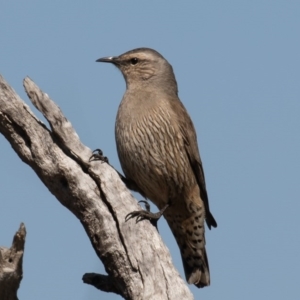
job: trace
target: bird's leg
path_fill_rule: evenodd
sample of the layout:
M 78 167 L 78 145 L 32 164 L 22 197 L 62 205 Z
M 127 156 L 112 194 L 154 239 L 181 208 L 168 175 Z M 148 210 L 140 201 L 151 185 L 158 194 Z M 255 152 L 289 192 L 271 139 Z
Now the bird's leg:
M 152 225 L 156 227 L 157 229 L 157 223 L 160 218 L 163 214 L 164 212 L 170 204 L 169 203 L 164 206 L 159 212 L 155 213 L 150 212 L 150 207 L 149 203 L 143 200 L 142 200 L 138 202 L 140 203 L 144 203 L 145 205 L 146 210 L 144 210 L 134 211 L 128 214 L 125 218 L 125 222 L 126 222 L 132 218 L 136 218 L 136 223 L 146 219 L 150 221 Z
M 118 174 L 120 178 L 126 186 L 129 189 L 135 191 L 139 193 L 143 196 L 143 193 L 138 187 L 134 181 L 127 178 L 117 171 L 114 167 L 109 164 L 109 161 L 107 157 L 103 155 L 103 151 L 100 149 L 95 149 L 92 153 L 91 158 L 90 156 L 89 162 L 96 160 L 101 160 L 99 161 L 105 162 L 111 166 Z
M 160 218 L 163 214 L 166 209 L 169 205 L 169 203 L 163 207 L 160 211 L 156 213 L 152 213 L 150 210 L 150 206 L 148 202 L 143 200 L 142 200 L 138 202 L 140 203 L 144 203 L 145 205 L 146 210 L 135 211 L 130 213 L 125 217 L 125 221 L 127 221 L 132 218 L 136 218 L 136 223 L 137 223 L 143 220 L 148 219 L 151 223 L 151 224 L 157 228 L 157 223 Z M 121 174 L 116 170 L 115 170 L 118 174 L 128 189 L 130 189 L 140 193 L 142 196 L 143 194 L 137 186 L 135 182 L 127 178 Z M 89 160 L 90 161 L 99 160 L 103 162 L 105 162 L 109 164 L 109 162 L 107 157 L 103 155 L 103 151 L 100 149 L 95 149 L 92 154 L 92 155 Z

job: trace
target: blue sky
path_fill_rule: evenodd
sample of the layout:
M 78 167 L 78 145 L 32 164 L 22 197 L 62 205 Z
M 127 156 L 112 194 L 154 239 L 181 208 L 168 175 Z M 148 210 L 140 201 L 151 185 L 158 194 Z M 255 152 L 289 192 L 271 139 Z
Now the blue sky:
M 300 1 L 205 1 L 175 2 L 75 1 L 6 1 L 1 4 L 0 19 L 0 72 L 22 98 L 29 103 L 22 86 L 22 79 L 28 75 L 59 105 L 78 133 L 82 141 L 92 149 L 101 148 L 116 168 L 120 170 L 114 139 L 114 122 L 118 106 L 126 86 L 120 72 L 113 66 L 94 62 L 100 57 L 120 54 L 135 47 L 151 47 L 160 52 L 173 66 L 179 87 L 179 96 L 190 113 L 195 125 L 205 172 L 211 208 L 219 226 L 206 234 L 208 254 L 212 281 L 210 287 L 200 290 L 190 287 L 196 299 L 299 299 L 300 239 L 299 197 L 300 143 L 299 133 L 300 125 Z M 102 264 L 97 258 L 79 221 L 51 195 L 32 170 L 19 159 L 3 136 L 0 136 L 0 205 L 0 246 L 9 246 L 20 222 L 25 222 L 27 233 L 24 262 L 24 278 L 18 291 L 21 300 L 44 299 L 119 299 L 117 295 L 103 293 L 81 282 L 81 277 L 86 272 L 105 273 Z M 183 270 L 178 248 L 164 220 L 159 223 L 160 232 L 171 252 L 174 263 L 183 276 Z M 43 119 L 42 115 L 32 108 L 38 117 Z

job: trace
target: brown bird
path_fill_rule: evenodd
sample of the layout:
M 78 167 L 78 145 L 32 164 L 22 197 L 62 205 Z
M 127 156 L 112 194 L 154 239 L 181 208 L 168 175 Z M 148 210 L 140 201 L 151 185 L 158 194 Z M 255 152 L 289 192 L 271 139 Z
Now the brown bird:
M 126 81 L 126 90 L 118 110 L 115 127 L 115 134 L 118 154 L 122 168 L 126 177 L 126 182 L 129 188 L 139 191 L 143 196 L 151 200 L 161 211 L 156 215 L 146 211 L 134 212 L 128 215 L 144 219 L 158 217 L 163 214 L 172 230 L 181 252 L 186 278 L 189 284 L 194 284 L 198 287 L 208 286 L 210 282 L 209 266 L 205 246 L 205 236 L 204 219 L 209 228 L 218 226 L 210 211 L 203 169 L 198 149 L 195 128 L 185 108 L 179 98 L 177 84 L 172 67 L 164 57 L 156 51 L 148 48 L 139 48 L 127 52 L 117 57 L 107 57 L 98 59 L 97 62 L 110 62 L 120 69 Z

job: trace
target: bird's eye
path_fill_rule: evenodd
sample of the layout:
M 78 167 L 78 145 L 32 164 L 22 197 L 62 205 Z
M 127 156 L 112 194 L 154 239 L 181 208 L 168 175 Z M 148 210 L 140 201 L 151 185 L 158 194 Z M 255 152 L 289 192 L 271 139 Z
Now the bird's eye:
M 138 59 L 137 58 L 134 58 L 130 59 L 130 62 L 132 65 L 136 65 L 138 63 Z

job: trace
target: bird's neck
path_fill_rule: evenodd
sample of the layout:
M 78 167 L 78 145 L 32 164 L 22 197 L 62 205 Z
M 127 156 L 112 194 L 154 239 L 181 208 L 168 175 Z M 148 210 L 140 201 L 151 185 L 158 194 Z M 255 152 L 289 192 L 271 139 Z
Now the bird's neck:
M 122 111 L 131 119 L 141 118 L 162 106 L 164 107 L 169 105 L 169 102 L 173 97 L 165 92 L 160 90 L 147 87 L 143 88 L 139 87 L 129 87 L 126 91 L 121 102 L 120 107 L 123 107 Z M 133 121 L 132 119 L 127 121 Z
M 171 96 L 178 95 L 178 89 L 176 80 L 174 76 L 170 78 L 171 77 L 156 76 L 154 76 L 146 80 L 139 80 L 138 82 L 135 80 L 131 82 L 130 80 L 126 80 L 126 93 L 134 94 L 139 95 L 145 93 L 158 93 L 162 95 L 164 94 L 168 96 L 168 95 Z

